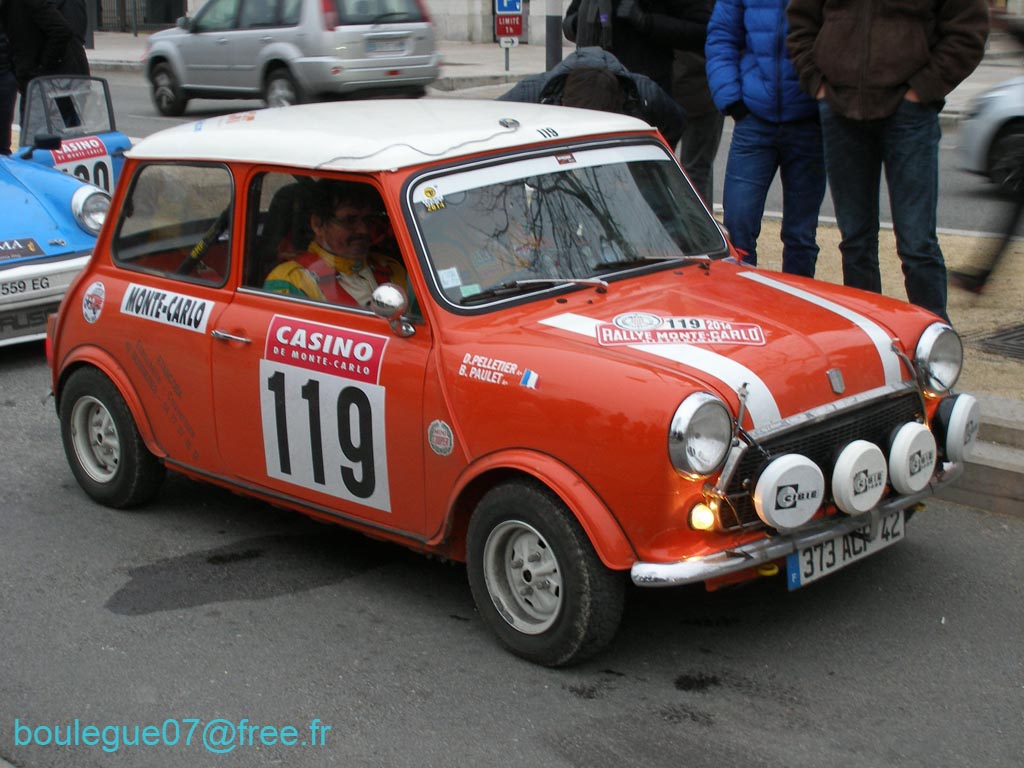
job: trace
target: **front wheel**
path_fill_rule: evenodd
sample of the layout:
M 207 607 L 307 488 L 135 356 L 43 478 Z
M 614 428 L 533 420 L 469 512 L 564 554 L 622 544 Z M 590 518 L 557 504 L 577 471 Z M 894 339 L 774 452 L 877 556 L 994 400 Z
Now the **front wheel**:
M 151 77 L 151 94 L 154 105 L 162 115 L 174 117 L 182 115 L 186 108 L 188 100 L 169 65 L 162 63 L 154 67 Z
M 989 154 L 988 176 L 999 187 L 1001 192 L 1012 195 L 1019 194 L 1024 188 L 1024 123 L 1014 122 L 1002 128 L 992 143 Z
M 89 496 L 101 503 L 114 508 L 125 508 L 135 506 L 151 498 L 158 490 L 165 473 L 163 464 L 148 451 L 135 425 L 131 412 L 117 388 L 102 372 L 93 368 L 83 368 L 72 373 L 63 390 L 59 409 L 62 438 L 67 459 L 76 479 Z
M 480 615 L 510 651 L 533 662 L 552 667 L 576 663 L 598 652 L 611 641 L 618 627 L 624 603 L 625 585 L 623 576 L 605 567 L 570 511 L 544 487 L 536 483 L 519 481 L 498 486 L 485 495 L 471 518 L 467 543 L 467 569 L 471 589 Z

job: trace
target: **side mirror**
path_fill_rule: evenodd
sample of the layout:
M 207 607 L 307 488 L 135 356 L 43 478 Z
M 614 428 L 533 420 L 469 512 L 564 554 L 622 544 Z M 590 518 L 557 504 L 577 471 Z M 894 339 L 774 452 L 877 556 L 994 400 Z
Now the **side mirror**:
M 21 156 L 29 160 L 35 150 L 43 150 L 52 151 L 59 150 L 62 144 L 62 140 L 61 136 L 54 134 L 36 134 L 33 139 L 33 143 Z
M 176 19 L 176 26 L 186 31 L 192 32 L 194 28 L 193 20 L 187 16 L 183 16 Z
M 415 332 L 413 325 L 401 317 L 408 308 L 408 299 L 403 289 L 392 283 L 384 283 L 376 288 L 371 295 L 370 306 L 376 315 L 388 321 L 393 332 L 400 337 L 411 337 Z

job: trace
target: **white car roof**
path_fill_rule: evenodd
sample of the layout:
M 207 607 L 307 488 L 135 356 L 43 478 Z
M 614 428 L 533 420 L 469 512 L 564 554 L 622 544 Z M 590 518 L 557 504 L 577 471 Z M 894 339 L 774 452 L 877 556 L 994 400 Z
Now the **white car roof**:
M 641 120 L 616 113 L 517 102 L 432 98 L 415 100 L 374 100 L 334 102 L 250 111 L 206 119 L 164 130 L 140 141 L 127 153 L 129 157 L 154 160 L 175 159 L 263 162 L 306 168 L 363 171 L 387 170 L 474 153 L 590 135 L 654 130 Z

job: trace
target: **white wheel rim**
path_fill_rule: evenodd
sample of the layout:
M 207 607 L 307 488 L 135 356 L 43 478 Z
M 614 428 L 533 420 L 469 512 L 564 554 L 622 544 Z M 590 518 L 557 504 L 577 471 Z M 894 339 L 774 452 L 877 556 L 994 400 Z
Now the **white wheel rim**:
M 297 100 L 296 92 L 289 82 L 283 79 L 276 79 L 270 82 L 266 101 L 269 107 L 277 107 L 290 106 L 295 104 Z
M 162 73 L 155 77 L 155 93 L 157 102 L 165 108 L 172 104 L 175 98 L 173 86 L 170 76 Z
M 119 467 L 121 456 L 119 437 L 113 418 L 105 406 L 98 400 L 90 396 L 80 398 L 74 405 L 71 414 L 71 440 L 79 464 L 93 481 L 100 483 L 106 483 L 113 479 Z
M 488 592 L 498 612 L 513 627 L 524 634 L 535 635 L 545 632 L 552 626 L 560 614 L 564 598 L 561 569 L 554 553 L 544 538 L 535 528 L 521 521 L 505 521 L 494 528 L 487 537 L 483 553 L 484 578 Z

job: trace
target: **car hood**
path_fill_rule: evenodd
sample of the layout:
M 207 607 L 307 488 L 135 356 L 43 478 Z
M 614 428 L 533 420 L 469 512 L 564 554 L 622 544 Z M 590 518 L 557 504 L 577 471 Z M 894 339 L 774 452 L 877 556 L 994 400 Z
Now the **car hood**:
M 863 392 L 896 385 L 913 375 L 900 355 L 912 355 L 921 332 L 939 319 L 919 308 L 884 297 L 807 279 L 715 262 L 706 269 L 694 266 L 646 277 L 611 283 L 603 295 L 587 291 L 584 301 L 570 300 L 530 322 L 531 332 L 566 344 L 587 346 L 588 354 L 647 368 L 655 375 L 646 379 L 685 378 L 690 385 L 715 392 L 735 408 L 744 389 L 748 428 L 759 429 L 799 412 L 838 401 Z
M 82 182 L 63 173 L 27 162 L 4 157 L 0 159 L 0 198 L 4 203 L 0 215 L 0 264 L 6 266 L 28 260 L 63 255 L 92 248 L 96 238 L 80 227 L 72 214 L 71 201 L 76 190 L 82 186 Z

